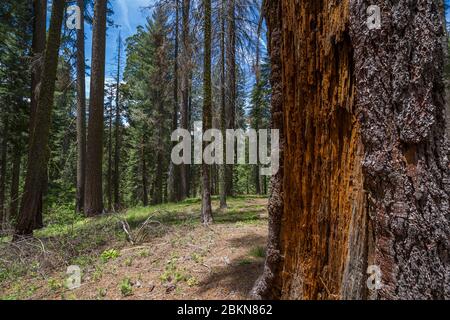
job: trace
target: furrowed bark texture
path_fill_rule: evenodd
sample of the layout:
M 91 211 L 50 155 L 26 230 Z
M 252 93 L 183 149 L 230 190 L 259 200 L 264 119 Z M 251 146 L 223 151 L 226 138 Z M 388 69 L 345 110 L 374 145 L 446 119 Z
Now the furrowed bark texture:
M 278 199 L 272 195 L 269 206 L 270 218 L 269 247 L 264 275 L 255 287 L 254 295 L 263 298 L 301 299 L 436 299 L 449 298 L 449 220 L 449 147 L 445 138 L 444 91 L 442 72 L 444 53 L 443 41 L 444 31 L 442 8 L 437 1 L 427 0 L 391 2 L 381 0 L 382 30 L 369 30 L 367 24 L 369 1 L 306 0 L 294 2 L 289 0 L 266 1 L 266 8 L 272 63 L 273 109 L 277 104 L 277 87 L 282 86 L 281 108 L 283 113 L 284 147 L 284 169 L 282 199 L 277 211 L 272 210 Z M 367 265 L 379 266 L 382 273 L 382 289 L 375 291 L 367 290 Z M 276 176 L 272 184 L 277 188 Z
M 373 264 L 380 266 L 383 274 L 383 287 L 378 294 L 381 299 L 450 299 L 449 256 L 450 243 L 449 206 L 450 190 L 449 149 L 445 134 L 445 109 L 443 76 L 445 27 L 443 17 L 443 2 L 433 0 L 403 1 L 377 1 L 381 9 L 382 25 L 381 30 L 370 30 L 365 26 L 366 8 L 370 5 L 369 1 L 356 1 L 351 1 L 351 33 L 355 54 L 355 65 L 357 85 L 357 110 L 362 128 L 362 136 L 365 147 L 365 154 L 363 164 L 366 181 L 365 185 L 370 197 L 370 214 L 374 221 L 375 249 Z
M 253 298 L 266 299 L 275 299 L 280 297 L 281 289 L 281 279 L 280 274 L 282 263 L 280 240 L 280 235 L 281 221 L 283 213 L 283 192 L 284 152 L 283 115 L 281 53 L 281 18 L 280 1 L 264 1 L 264 14 L 268 25 L 270 26 L 268 32 L 268 43 L 271 65 L 271 85 L 272 89 L 271 106 L 272 119 L 271 128 L 280 130 L 280 170 L 271 178 L 271 191 L 268 208 L 269 216 L 269 227 L 268 244 L 266 254 L 266 259 L 263 274 L 258 280 L 251 294 Z
M 105 68 L 105 51 L 107 0 L 96 0 L 94 10 L 93 36 L 92 43 L 92 67 L 90 87 L 89 112 L 86 160 L 85 195 L 84 211 L 87 216 L 94 216 L 103 213 L 103 197 L 102 174 L 103 152 L 103 127 Z
M 337 2 L 332 0 L 295 2 L 283 0 L 281 4 L 283 32 L 281 49 L 285 140 L 284 160 L 285 170 L 291 174 L 284 176 L 284 199 L 284 212 L 281 230 L 281 248 L 284 259 L 282 275 L 281 298 L 308 299 L 335 299 L 346 295 L 349 287 L 352 295 L 359 297 L 365 293 L 358 291 L 365 273 L 366 213 L 364 203 L 363 180 L 361 164 L 363 149 L 354 108 L 354 92 L 352 50 L 348 31 L 349 1 Z
M 80 8 L 82 13 L 80 19 L 81 29 L 77 30 L 77 37 L 76 44 L 77 50 L 76 54 L 77 58 L 76 66 L 77 70 L 77 121 L 76 123 L 77 127 L 77 181 L 76 210 L 79 214 L 83 211 L 85 186 L 86 164 L 86 99 L 85 80 L 86 72 L 85 61 L 84 16 L 85 9 L 84 0 L 77 0 L 77 4 Z
M 49 140 L 52 113 L 53 109 L 54 95 L 58 61 L 58 52 L 60 47 L 61 35 L 61 29 L 63 21 L 63 15 L 65 4 L 64 0 L 55 0 L 52 7 L 52 11 L 43 66 L 41 87 L 35 117 L 35 123 L 33 133 L 30 140 L 26 178 L 25 180 L 24 191 L 21 202 L 20 212 L 15 231 L 15 239 L 25 236 L 32 235 L 36 222 L 42 219 L 42 189 L 43 181 L 46 177 L 46 173 L 49 156 L 48 144 Z

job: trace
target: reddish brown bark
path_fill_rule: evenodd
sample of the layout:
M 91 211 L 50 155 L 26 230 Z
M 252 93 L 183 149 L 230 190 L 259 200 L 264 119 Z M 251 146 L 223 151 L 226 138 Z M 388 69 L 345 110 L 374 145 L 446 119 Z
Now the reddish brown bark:
M 103 128 L 104 96 L 105 72 L 106 18 L 107 0 L 96 0 L 94 10 L 94 18 L 92 48 L 92 70 L 90 88 L 90 98 L 87 145 L 86 168 L 85 195 L 85 203 L 84 208 L 86 216 L 93 216 L 101 214 L 103 210 L 102 161 L 103 163 Z
M 29 134 L 30 144 L 34 133 L 35 122 L 40 90 L 41 90 L 41 79 L 44 61 L 44 54 L 46 46 L 46 33 L 47 11 L 47 0 L 35 0 L 33 3 L 33 38 L 32 42 L 33 66 L 31 76 L 32 81 L 31 86 L 31 93 Z M 38 205 L 38 211 L 36 215 L 35 229 L 43 227 L 42 215 L 43 205 L 43 199 L 44 191 L 46 188 L 47 177 L 45 176 L 42 180 L 41 193 Z M 45 170 L 45 175 L 48 173 Z
M 353 299 L 376 298 L 384 299 L 449 298 L 448 257 L 450 228 L 447 215 L 449 211 L 449 151 L 445 135 L 442 73 L 444 28 L 442 11 L 435 1 L 419 1 L 414 9 L 405 3 L 389 6 L 388 1 L 382 2 L 382 30 L 370 30 L 366 27 L 368 1 L 304 1 L 275 0 L 265 2 L 272 61 L 272 84 L 275 96 L 271 107 L 282 108 L 284 132 L 284 162 L 283 191 L 272 197 L 269 204 L 270 220 L 269 248 L 264 274 L 253 291 L 256 297 L 291 299 Z M 377 265 L 382 271 L 382 290 L 369 291 L 366 282 L 368 265 Z M 283 89 L 281 95 L 277 91 L 280 85 Z
M 33 132 L 30 143 L 28 159 L 27 172 L 19 217 L 15 232 L 16 236 L 31 235 L 36 223 L 36 219 L 39 215 L 42 193 L 42 185 L 46 175 L 46 170 L 49 156 L 48 145 L 50 130 L 51 118 L 53 107 L 55 84 L 58 61 L 58 55 L 61 37 L 61 30 L 64 12 L 65 1 L 61 0 L 54 0 L 52 7 L 52 12 L 48 37 L 44 60 L 41 86 L 39 96 L 38 104 L 35 115 L 35 123 Z
M 84 16 L 84 0 L 77 0 L 77 4 L 81 10 L 81 18 L 80 16 L 81 29 L 77 30 L 77 38 L 76 42 L 77 58 L 77 117 L 77 188 L 76 211 L 80 213 L 83 211 L 84 201 L 85 176 L 86 172 L 86 109 L 85 76 L 85 61 Z

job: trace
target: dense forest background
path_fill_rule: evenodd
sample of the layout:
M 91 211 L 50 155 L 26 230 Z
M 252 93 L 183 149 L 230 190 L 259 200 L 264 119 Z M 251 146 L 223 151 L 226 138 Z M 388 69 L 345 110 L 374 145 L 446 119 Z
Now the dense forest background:
M 201 166 L 195 165 L 176 168 L 171 166 L 170 155 L 172 147 L 171 132 L 180 127 L 192 130 L 194 121 L 202 121 L 203 93 L 203 36 L 204 6 L 201 1 L 151 1 L 141 9 L 147 17 L 146 24 L 138 27 L 134 35 L 124 38 L 120 34 L 120 27 L 110 19 L 120 7 L 108 1 L 106 31 L 119 29 L 113 61 L 106 61 L 99 52 L 101 68 L 106 71 L 102 79 L 91 70 L 95 61 L 83 58 L 85 33 L 91 32 L 94 18 L 94 5 L 92 1 L 74 1 L 65 3 L 81 5 L 87 30 L 68 29 L 67 25 L 68 13 L 64 13 L 55 88 L 54 103 L 48 147 L 42 144 L 41 148 L 48 148 L 48 161 L 42 183 L 42 204 L 38 216 L 43 216 L 43 221 L 38 221 L 36 227 L 51 223 L 52 219 L 72 219 L 76 210 L 81 216 L 84 203 L 80 175 L 92 153 L 102 152 L 101 175 L 94 177 L 102 183 L 103 210 L 110 212 L 139 205 L 155 204 L 199 196 L 201 192 Z M 17 222 L 19 202 L 24 188 L 30 137 L 31 104 L 39 90 L 36 78 L 44 58 L 39 46 L 50 22 L 51 1 L 1 1 L 1 120 L 0 211 L 3 230 L 10 230 Z M 233 2 L 231 8 L 227 1 L 214 1 L 212 5 L 212 67 L 212 127 L 221 129 L 222 120 L 230 128 L 268 128 L 270 119 L 269 105 L 270 97 L 269 74 L 264 26 L 260 15 L 261 1 L 245 0 Z M 268 193 L 268 179 L 259 175 L 257 166 L 238 165 L 226 169 L 228 195 Z M 84 151 L 77 147 L 85 145 L 89 115 L 91 99 L 102 99 L 101 149 Z M 213 195 L 220 194 L 220 166 L 214 166 L 211 170 L 211 190 Z M 84 91 L 85 79 L 105 84 L 98 90 L 88 81 Z M 86 172 L 87 177 L 95 174 L 88 168 Z

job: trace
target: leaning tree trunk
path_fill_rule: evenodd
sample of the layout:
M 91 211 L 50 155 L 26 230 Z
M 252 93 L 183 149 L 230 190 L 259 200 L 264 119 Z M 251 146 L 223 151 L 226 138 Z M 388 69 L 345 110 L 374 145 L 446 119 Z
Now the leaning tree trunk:
M 344 2 L 307 0 L 294 3 L 288 0 L 272 0 L 266 2 L 272 59 L 280 57 L 281 75 L 276 63 L 272 72 L 272 83 L 283 87 L 281 100 L 285 133 L 284 170 L 290 174 L 283 176 L 283 210 L 273 197 L 268 208 L 278 205 L 276 212 L 271 211 L 271 232 L 265 271 L 254 291 L 255 296 L 266 298 L 301 299 L 375 299 L 450 298 L 450 281 L 448 277 L 449 223 L 448 219 L 450 191 L 448 144 L 445 140 L 444 91 L 442 78 L 444 28 L 442 7 L 432 0 L 420 0 L 412 7 L 405 1 L 392 6 L 387 1 L 381 1 L 382 29 L 369 29 L 366 23 L 369 2 L 352 0 Z M 368 265 L 381 270 L 381 289 L 368 290 Z M 272 108 L 279 102 L 275 95 Z
M 95 3 L 94 13 L 92 62 L 92 71 L 90 87 L 89 114 L 87 145 L 85 194 L 85 200 L 84 211 L 87 216 L 93 216 L 101 214 L 103 210 L 102 166 L 103 158 L 103 127 L 105 68 L 106 25 L 107 0 L 97 0 Z
M 77 4 L 81 10 L 80 24 L 81 28 L 77 32 L 76 48 L 77 52 L 77 60 L 76 64 L 77 70 L 77 146 L 77 185 L 76 206 L 76 210 L 79 214 L 83 211 L 84 199 L 86 156 L 86 109 L 85 76 L 85 61 L 84 16 L 85 9 L 84 8 L 84 0 L 77 0 Z
M 61 30 L 64 13 L 65 0 L 54 0 L 52 7 L 52 11 L 47 43 L 44 60 L 41 85 L 35 119 L 34 131 L 30 142 L 28 159 L 27 172 L 25 181 L 24 192 L 21 202 L 20 212 L 15 232 L 16 236 L 31 235 L 35 226 L 36 218 L 39 214 L 39 205 L 42 193 L 42 183 L 45 178 L 49 155 L 48 145 L 50 130 L 51 118 L 53 107 L 56 75 L 58 62 L 58 56 L 61 38 Z

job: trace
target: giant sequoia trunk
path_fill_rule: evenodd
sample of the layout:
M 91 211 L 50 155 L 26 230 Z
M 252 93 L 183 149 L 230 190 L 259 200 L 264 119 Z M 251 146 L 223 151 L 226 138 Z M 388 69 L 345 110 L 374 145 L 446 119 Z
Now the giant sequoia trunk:
M 48 37 L 43 66 L 42 79 L 37 108 L 35 114 L 35 122 L 29 147 L 28 162 L 23 196 L 21 202 L 20 213 L 15 232 L 17 236 L 33 234 L 32 233 L 36 223 L 36 218 L 40 214 L 43 181 L 46 177 L 46 170 L 48 162 L 49 154 L 48 146 L 52 111 L 53 107 L 56 75 L 58 62 L 58 58 L 61 36 L 61 30 L 64 12 L 65 0 L 54 0 L 52 7 L 52 12 Z
M 85 202 L 84 206 L 85 214 L 89 216 L 94 216 L 102 213 L 103 209 L 102 162 L 103 164 L 103 128 L 104 96 L 105 70 L 106 20 L 107 0 L 98 0 L 95 2 L 92 47 L 92 70 L 90 86 L 89 116 L 88 127 L 85 188 Z
M 388 0 L 380 1 L 382 28 L 369 30 L 366 23 L 369 1 L 306 0 L 294 2 L 287 0 L 270 0 L 265 6 L 268 23 L 272 70 L 274 124 L 277 124 L 278 112 L 282 108 L 284 136 L 283 170 L 290 173 L 282 176 L 282 188 L 277 175 L 273 179 L 273 193 L 268 207 L 271 215 L 268 253 L 264 273 L 252 293 L 263 298 L 306 299 L 366 299 L 450 298 L 450 280 L 447 275 L 449 266 L 448 256 L 450 229 L 448 220 L 450 189 L 448 144 L 445 140 L 444 91 L 442 79 L 444 22 L 442 8 L 436 1 L 420 0 L 413 5 L 405 1 L 392 6 Z M 381 272 L 381 290 L 368 290 L 367 266 L 378 266 Z

